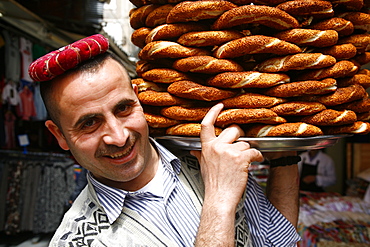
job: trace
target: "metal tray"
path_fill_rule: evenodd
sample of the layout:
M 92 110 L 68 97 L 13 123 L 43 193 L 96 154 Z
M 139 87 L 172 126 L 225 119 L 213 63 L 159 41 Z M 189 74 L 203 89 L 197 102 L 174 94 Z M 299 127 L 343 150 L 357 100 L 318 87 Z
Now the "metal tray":
M 261 151 L 269 152 L 276 151 L 303 151 L 311 149 L 319 149 L 328 147 L 332 146 L 337 143 L 339 139 L 352 136 L 353 135 L 322 135 L 324 136 L 302 137 L 270 137 L 254 138 L 242 137 L 237 140 L 247 141 L 252 147 L 257 149 Z M 201 150 L 201 145 L 200 138 L 198 137 L 168 136 L 154 137 L 158 142 L 165 146 L 169 146 L 185 150 Z

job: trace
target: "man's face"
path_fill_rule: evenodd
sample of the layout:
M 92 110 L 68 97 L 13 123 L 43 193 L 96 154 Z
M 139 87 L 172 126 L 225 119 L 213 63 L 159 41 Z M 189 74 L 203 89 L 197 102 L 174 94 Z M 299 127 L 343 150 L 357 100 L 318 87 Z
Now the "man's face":
M 148 139 L 148 129 L 142 109 L 137 97 L 137 91 L 133 89 L 128 76 L 124 69 L 113 59 L 108 59 L 98 71 L 93 73 L 87 72 L 73 74 L 56 82 L 58 83 L 54 92 L 54 98 L 58 103 L 61 112 L 60 119 L 61 130 L 50 120 L 46 124 L 49 129 L 57 138 L 60 146 L 65 150 L 69 149 L 80 164 L 92 172 L 95 178 L 104 183 L 112 186 L 128 190 L 134 190 L 143 186 L 152 178 L 154 166 L 149 163 L 156 160 L 155 152 Z

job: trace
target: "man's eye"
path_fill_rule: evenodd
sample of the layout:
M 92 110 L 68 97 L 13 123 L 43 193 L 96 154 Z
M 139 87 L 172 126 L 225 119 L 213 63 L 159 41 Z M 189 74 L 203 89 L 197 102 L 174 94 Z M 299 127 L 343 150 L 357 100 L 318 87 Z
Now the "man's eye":
M 117 113 L 126 113 L 132 108 L 128 105 L 122 105 L 117 109 Z
M 96 122 L 95 120 L 91 119 L 87 121 L 83 124 L 83 126 L 84 128 L 93 126 Z

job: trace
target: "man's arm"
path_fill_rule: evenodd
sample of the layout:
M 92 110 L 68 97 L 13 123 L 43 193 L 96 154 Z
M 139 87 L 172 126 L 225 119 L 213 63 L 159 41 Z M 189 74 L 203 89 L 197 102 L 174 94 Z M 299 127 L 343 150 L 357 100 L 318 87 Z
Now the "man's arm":
M 299 206 L 299 173 L 297 164 L 292 165 L 275 167 L 270 169 L 269 175 L 267 183 L 266 193 L 268 198 L 273 205 L 293 224 L 293 226 L 297 227 L 298 220 Z M 296 152 L 285 152 L 283 153 L 278 153 L 270 154 L 269 160 L 285 156 L 293 156 L 297 155 Z
M 234 246 L 235 236 L 235 228 L 234 230 L 236 208 L 241 199 L 246 187 L 248 179 L 248 169 L 252 161 L 262 161 L 262 155 L 257 149 L 251 149 L 248 143 L 240 141 L 235 142 L 238 138 L 244 134 L 240 127 L 234 125 L 225 129 L 217 138 L 215 135 L 214 126 L 217 116 L 224 105 L 218 104 L 211 109 L 203 120 L 201 135 L 202 151 L 192 151 L 191 153 L 196 156 L 199 161 L 201 168 L 201 172 L 205 188 L 205 195 L 196 242 L 195 246 L 220 246 L 225 247 L 230 246 Z

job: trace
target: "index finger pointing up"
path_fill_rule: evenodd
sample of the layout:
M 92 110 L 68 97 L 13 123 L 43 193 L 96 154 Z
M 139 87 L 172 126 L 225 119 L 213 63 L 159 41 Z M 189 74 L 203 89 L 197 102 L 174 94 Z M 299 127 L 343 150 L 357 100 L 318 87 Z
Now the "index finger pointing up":
M 215 133 L 215 129 L 214 124 L 216 120 L 218 115 L 221 111 L 223 109 L 223 105 L 222 103 L 218 103 L 210 109 L 202 121 L 201 124 L 202 125 L 200 135 L 201 142 L 207 142 L 212 140 L 216 137 Z

